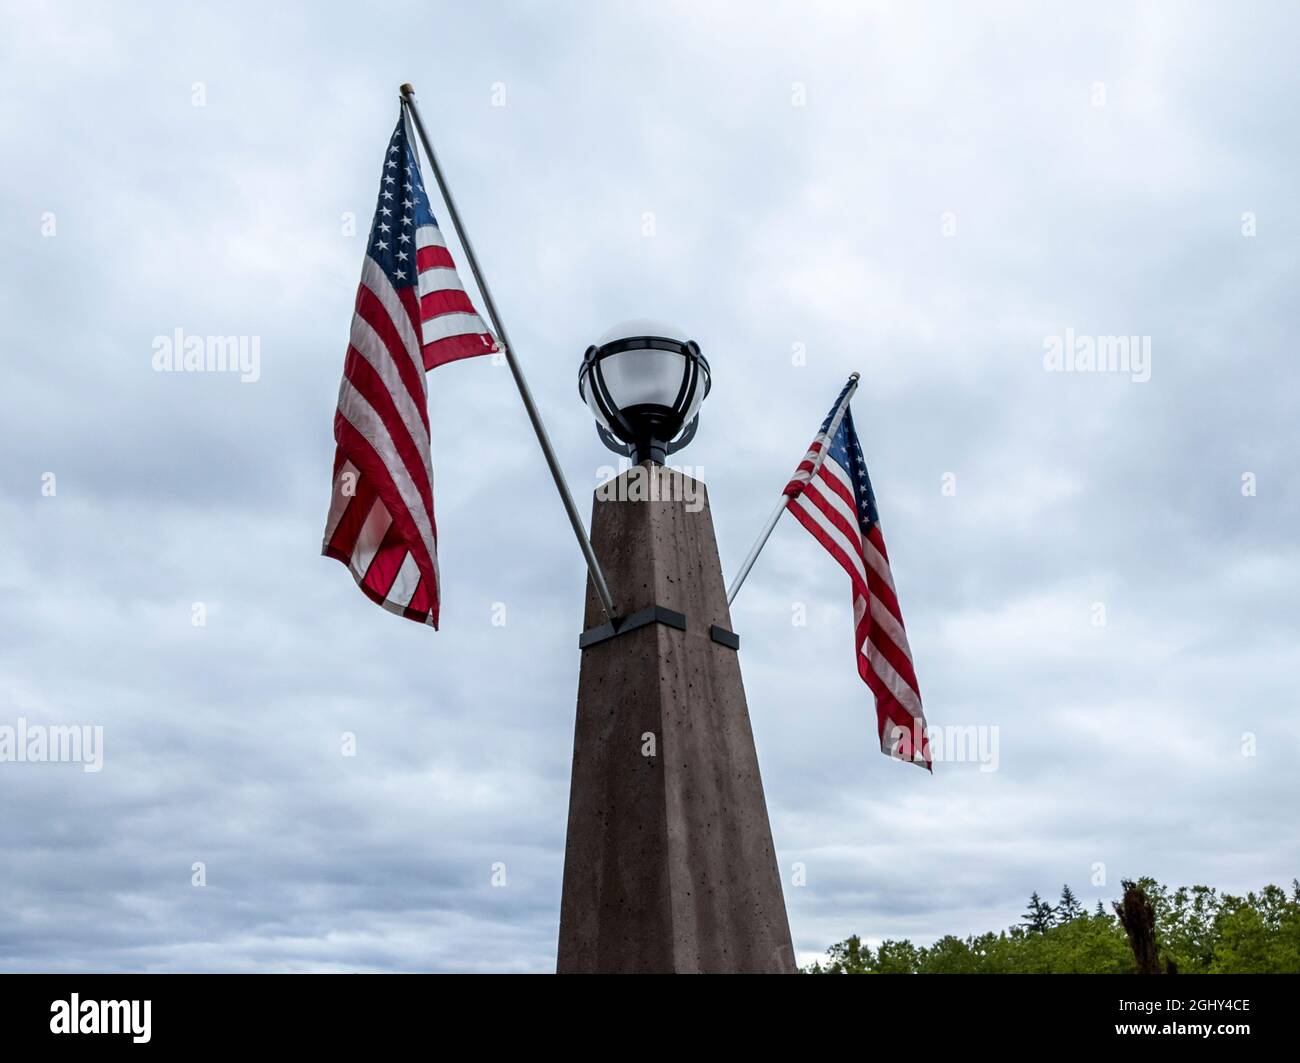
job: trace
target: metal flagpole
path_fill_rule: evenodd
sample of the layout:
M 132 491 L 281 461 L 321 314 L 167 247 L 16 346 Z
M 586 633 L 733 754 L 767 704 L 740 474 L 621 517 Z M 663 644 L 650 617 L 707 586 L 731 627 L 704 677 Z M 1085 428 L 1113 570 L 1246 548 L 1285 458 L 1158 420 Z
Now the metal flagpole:
M 408 83 L 400 87 L 402 101 L 411 116 L 474 277 L 483 298 L 486 310 L 499 343 L 503 347 L 506 360 L 583 554 L 599 599 L 607 617 L 612 622 L 615 618 L 614 604 L 602 570 L 570 493 L 528 385 L 514 354 L 513 347 L 501 320 L 447 183 L 422 121 L 412 86 Z
M 780 517 L 791 500 L 791 496 L 783 494 L 746 558 L 727 595 L 728 607 L 732 604 L 746 578 L 764 547 Z M 848 390 L 832 422 L 828 427 L 828 434 L 832 436 L 837 431 L 845 409 L 856 391 L 860 375 L 856 370 L 850 377 Z M 824 459 L 825 453 L 823 448 L 810 471 L 810 478 L 815 475 Z

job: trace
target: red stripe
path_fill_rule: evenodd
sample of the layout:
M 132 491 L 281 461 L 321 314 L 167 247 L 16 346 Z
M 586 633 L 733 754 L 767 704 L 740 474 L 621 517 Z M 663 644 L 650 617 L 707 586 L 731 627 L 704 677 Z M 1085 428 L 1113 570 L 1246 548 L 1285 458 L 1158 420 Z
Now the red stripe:
M 855 586 L 865 599 L 870 594 L 875 596 L 902 626 L 903 622 L 896 597 L 889 585 L 871 566 L 864 555 L 858 555 L 866 574 L 866 586 L 860 586 L 861 578 L 856 569 L 851 567 L 841 549 L 836 556 L 855 581 Z M 801 501 L 813 504 L 852 543 L 856 538 L 860 541 L 860 533 L 849 524 L 846 517 L 820 494 L 820 477 L 801 495 Z M 813 532 L 830 550 L 833 540 Z M 790 508 L 796 508 L 793 501 Z
M 845 483 L 832 471 L 828 471 L 828 466 L 833 462 L 833 458 L 828 458 L 819 469 L 817 478 L 828 486 L 828 488 L 844 501 L 847 506 L 854 512 L 858 512 L 857 501 L 853 493 Z M 838 469 L 838 463 L 834 463 Z
M 821 444 L 820 439 L 815 439 L 808 449 L 812 452 L 813 457 L 806 456 L 798 465 L 793 476 L 782 493 L 792 498 L 797 497 L 804 489 L 816 459 L 815 454 L 821 450 Z
M 802 500 L 814 505 L 819 511 L 823 513 L 829 522 L 836 527 L 850 544 L 854 545 L 864 570 L 867 568 L 865 560 L 860 556 L 861 546 L 861 530 L 853 524 L 822 494 L 823 484 L 814 480 L 802 495 Z
M 802 508 L 803 498 L 790 502 L 788 509 L 795 517 L 837 561 L 849 576 L 855 593 L 866 600 L 869 592 L 858 571 L 848 556 L 842 549 L 823 529 L 816 519 Z
M 427 345 L 423 349 L 424 363 L 427 370 L 457 360 L 492 353 L 496 349 L 489 334 L 468 334 L 448 337 Z
M 408 612 L 413 612 L 423 616 L 428 614 L 432 604 L 427 590 L 429 583 L 422 577 L 408 606 Z
M 355 311 L 371 326 L 382 341 L 396 367 L 400 377 L 418 412 L 424 425 L 428 429 L 427 399 L 424 378 L 408 353 L 395 325 L 377 296 L 362 284 L 358 291 Z M 417 340 L 420 334 L 418 327 L 413 325 Z
M 423 347 L 423 342 L 421 324 L 421 315 L 418 294 L 415 286 L 406 286 L 398 290 L 399 298 L 406 312 L 409 321 L 419 344 Z
M 916 719 L 906 710 L 870 668 L 865 659 L 860 659 L 859 672 L 875 696 L 877 713 L 877 728 L 878 740 L 883 743 L 885 737 L 892 725 L 900 728 L 907 734 L 900 746 L 900 752 L 906 755 L 910 752 Z M 928 736 L 925 734 L 924 721 L 921 721 L 921 752 L 927 768 L 932 770 Z
M 880 654 L 893 668 L 898 675 L 917 696 L 920 701 L 920 693 L 912 662 L 880 626 L 872 623 L 865 639 L 879 650 Z
M 415 524 L 400 496 L 380 457 L 360 433 L 339 411 L 335 418 L 335 436 L 339 445 L 366 477 L 373 479 L 376 490 L 412 552 L 422 576 L 436 587 L 436 575 L 432 560 Z M 433 627 L 437 628 L 439 597 L 435 589 L 432 611 Z M 436 527 L 430 510 L 429 515 L 436 547 Z
M 355 548 L 357 539 L 368 516 L 376 495 L 373 485 L 358 469 L 354 495 L 348 504 L 329 543 L 323 549 L 324 554 L 348 564 Z M 347 460 L 341 447 L 336 452 L 339 466 Z
M 416 256 L 416 265 L 418 273 L 434 268 L 455 268 L 455 264 L 448 249 L 444 247 L 431 246 L 417 249 Z
M 420 298 L 420 311 L 422 320 L 426 321 L 443 314 L 455 312 L 460 313 L 477 313 L 467 293 L 458 289 L 447 289 L 428 293 Z
M 362 582 L 386 600 L 403 563 L 410 552 L 407 547 L 396 524 L 390 525 L 365 574 Z
M 884 560 L 888 563 L 888 555 L 882 533 L 879 524 L 873 524 L 868 536 L 869 539 Z
M 391 394 L 378 374 L 366 359 L 350 346 L 345 364 L 344 375 L 375 410 L 393 442 L 399 456 L 421 496 L 427 511 L 432 512 L 433 503 L 426 454 L 412 438 L 406 426 L 402 421 Z
M 864 547 L 863 561 L 870 589 L 901 625 L 903 624 L 901 610 L 895 594 L 888 581 L 878 574 L 867 560 Z M 824 463 L 818 474 L 818 481 L 825 484 L 855 512 L 857 511 L 856 501 L 847 487 L 833 472 L 827 472 Z M 873 524 L 866 538 L 877 549 L 888 568 L 888 559 L 883 547 L 883 539 L 880 534 L 878 524 Z M 847 519 L 840 515 L 836 523 L 843 531 Z M 859 529 L 858 538 L 862 535 Z

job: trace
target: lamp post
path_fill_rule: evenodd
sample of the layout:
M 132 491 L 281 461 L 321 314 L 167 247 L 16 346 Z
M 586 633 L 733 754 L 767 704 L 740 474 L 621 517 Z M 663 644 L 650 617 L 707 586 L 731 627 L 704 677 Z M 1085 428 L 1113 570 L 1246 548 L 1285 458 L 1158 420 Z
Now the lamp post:
M 710 368 L 698 345 L 669 326 L 646 320 L 635 320 L 613 327 L 585 352 L 579 375 L 579 392 L 595 417 L 600 438 L 610 450 L 631 458 L 634 465 L 647 461 L 662 465 L 666 456 L 679 450 L 692 440 L 697 427 L 699 409 L 711 386 Z
M 628 322 L 609 331 L 584 354 L 578 386 L 606 446 L 633 459 L 633 467 L 595 492 L 590 540 L 614 595 L 614 618 L 606 621 L 595 586 L 588 581 L 579 681 L 557 967 L 560 972 L 794 972 L 794 956 L 738 659 L 739 638 L 733 633 L 705 486 L 661 463 L 693 437 L 702 401 L 711 387 L 710 368 L 698 345 L 674 328 L 646 322 Z M 649 490 L 628 490 L 632 478 L 656 480 Z

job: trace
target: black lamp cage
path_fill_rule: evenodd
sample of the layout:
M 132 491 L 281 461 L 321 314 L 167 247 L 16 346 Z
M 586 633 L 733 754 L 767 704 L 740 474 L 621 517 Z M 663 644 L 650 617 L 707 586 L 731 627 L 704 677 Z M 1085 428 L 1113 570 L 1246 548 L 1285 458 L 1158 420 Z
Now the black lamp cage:
M 662 464 L 667 455 L 677 452 L 690 442 L 697 430 L 699 405 L 711 388 L 710 366 L 695 341 L 674 339 L 660 336 L 637 336 L 616 339 L 587 349 L 579 373 L 579 394 L 606 423 L 597 420 L 597 431 L 604 445 L 613 452 L 631 458 L 634 465 L 647 461 Z M 653 351 L 673 352 L 683 356 L 680 386 L 670 404 L 648 401 L 620 408 L 611 392 L 601 363 L 610 357 L 628 351 L 644 352 L 644 357 L 654 357 Z

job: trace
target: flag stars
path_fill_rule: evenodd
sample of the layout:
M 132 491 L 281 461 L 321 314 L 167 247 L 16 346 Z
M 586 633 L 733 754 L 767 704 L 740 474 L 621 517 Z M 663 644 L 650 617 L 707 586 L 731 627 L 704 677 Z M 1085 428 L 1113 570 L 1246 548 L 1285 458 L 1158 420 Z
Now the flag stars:
M 406 261 L 409 257 L 405 251 L 399 251 L 395 257 L 400 261 Z
M 381 239 L 376 241 L 375 245 L 378 249 L 382 250 L 386 250 L 389 246 L 386 242 Z
M 404 243 L 408 243 L 410 240 L 409 234 L 403 233 L 399 235 L 399 242 Z

